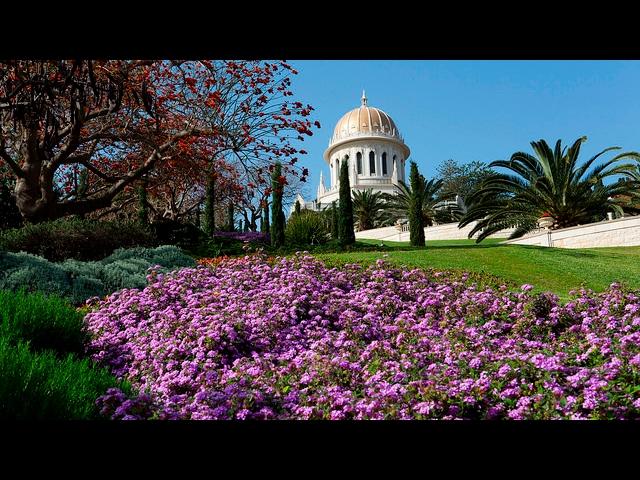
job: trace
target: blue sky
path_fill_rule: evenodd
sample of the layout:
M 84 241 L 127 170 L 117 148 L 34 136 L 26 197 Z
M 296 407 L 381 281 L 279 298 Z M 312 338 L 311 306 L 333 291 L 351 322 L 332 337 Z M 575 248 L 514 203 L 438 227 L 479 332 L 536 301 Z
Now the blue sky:
M 302 164 L 311 170 L 310 182 L 304 192 L 306 200 L 314 198 L 321 168 L 328 178 L 328 167 L 322 158 L 335 124 L 344 113 L 359 106 L 362 89 L 366 89 L 369 105 L 382 109 L 392 117 L 411 149 L 411 156 L 426 177 L 434 177 L 439 162 L 451 158 L 464 163 L 476 160 L 488 162 L 500 158 L 507 158 L 517 150 L 531 151 L 529 142 L 543 138 L 550 143 L 562 138 L 564 145 L 585 134 L 589 138 L 582 148 L 581 158 L 585 160 L 606 147 L 617 145 L 626 150 L 640 150 L 640 61 L 398 61 L 290 60 L 299 73 L 293 80 L 294 97 L 315 107 L 313 120 L 319 120 L 322 128 L 306 139 L 303 147 L 310 153 L 302 158 Z

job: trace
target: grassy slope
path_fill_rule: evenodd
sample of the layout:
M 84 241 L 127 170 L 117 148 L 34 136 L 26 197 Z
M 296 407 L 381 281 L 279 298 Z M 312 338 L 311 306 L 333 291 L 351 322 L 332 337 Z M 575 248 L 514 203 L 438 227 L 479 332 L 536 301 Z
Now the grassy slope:
M 472 240 L 438 241 L 427 242 L 427 248 L 416 250 L 399 250 L 407 243 L 391 242 L 383 242 L 390 247 L 386 260 L 397 265 L 465 270 L 490 273 L 522 284 L 527 283 L 533 284 L 537 291 L 550 290 L 567 299 L 569 290 L 582 285 L 597 291 L 601 291 L 614 281 L 622 282 L 633 288 L 640 288 L 640 247 L 599 248 L 595 249 L 563 249 L 509 245 L 499 245 L 497 239 L 490 239 L 477 246 Z M 371 263 L 382 256 L 384 252 L 350 252 L 348 253 L 320 254 L 318 256 L 332 263 L 347 263 L 354 262 Z M 365 241 L 364 243 L 380 244 L 374 241 Z

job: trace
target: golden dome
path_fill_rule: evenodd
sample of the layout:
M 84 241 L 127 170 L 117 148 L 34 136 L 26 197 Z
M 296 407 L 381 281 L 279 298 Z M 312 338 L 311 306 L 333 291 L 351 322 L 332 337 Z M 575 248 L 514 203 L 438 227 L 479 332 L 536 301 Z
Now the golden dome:
M 388 114 L 381 110 L 367 105 L 367 99 L 363 91 L 360 107 L 352 110 L 343 115 L 336 125 L 330 143 L 330 145 L 350 137 L 369 136 L 384 136 L 403 141 L 403 140 L 394 122 Z

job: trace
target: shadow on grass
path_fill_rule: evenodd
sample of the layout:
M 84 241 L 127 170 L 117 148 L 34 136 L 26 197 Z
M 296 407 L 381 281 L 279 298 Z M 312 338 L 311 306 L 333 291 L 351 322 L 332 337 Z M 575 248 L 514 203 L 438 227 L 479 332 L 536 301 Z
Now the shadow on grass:
M 620 258 L 620 254 L 612 252 L 595 252 L 591 250 L 583 249 L 552 248 L 527 245 L 520 245 L 516 246 L 512 246 L 522 249 L 538 251 L 544 251 L 546 255 L 551 256 L 561 257 L 584 258 Z

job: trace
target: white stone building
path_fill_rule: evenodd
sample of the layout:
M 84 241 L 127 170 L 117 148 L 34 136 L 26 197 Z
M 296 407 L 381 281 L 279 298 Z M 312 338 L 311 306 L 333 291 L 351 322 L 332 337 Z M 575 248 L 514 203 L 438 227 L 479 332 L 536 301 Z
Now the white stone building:
M 392 194 L 399 180 L 405 182 L 405 163 L 410 153 L 410 149 L 405 143 L 395 123 L 389 115 L 380 109 L 369 106 L 364 91 L 360 106 L 344 114 L 337 123 L 323 156 L 330 169 L 329 186 L 326 186 L 322 171 L 315 201 L 301 201 L 304 207 L 320 211 L 339 199 L 339 176 L 340 166 L 343 161 L 348 161 L 350 186 L 352 190 L 364 190 L 369 189 Z M 299 201 L 303 198 L 298 196 Z

